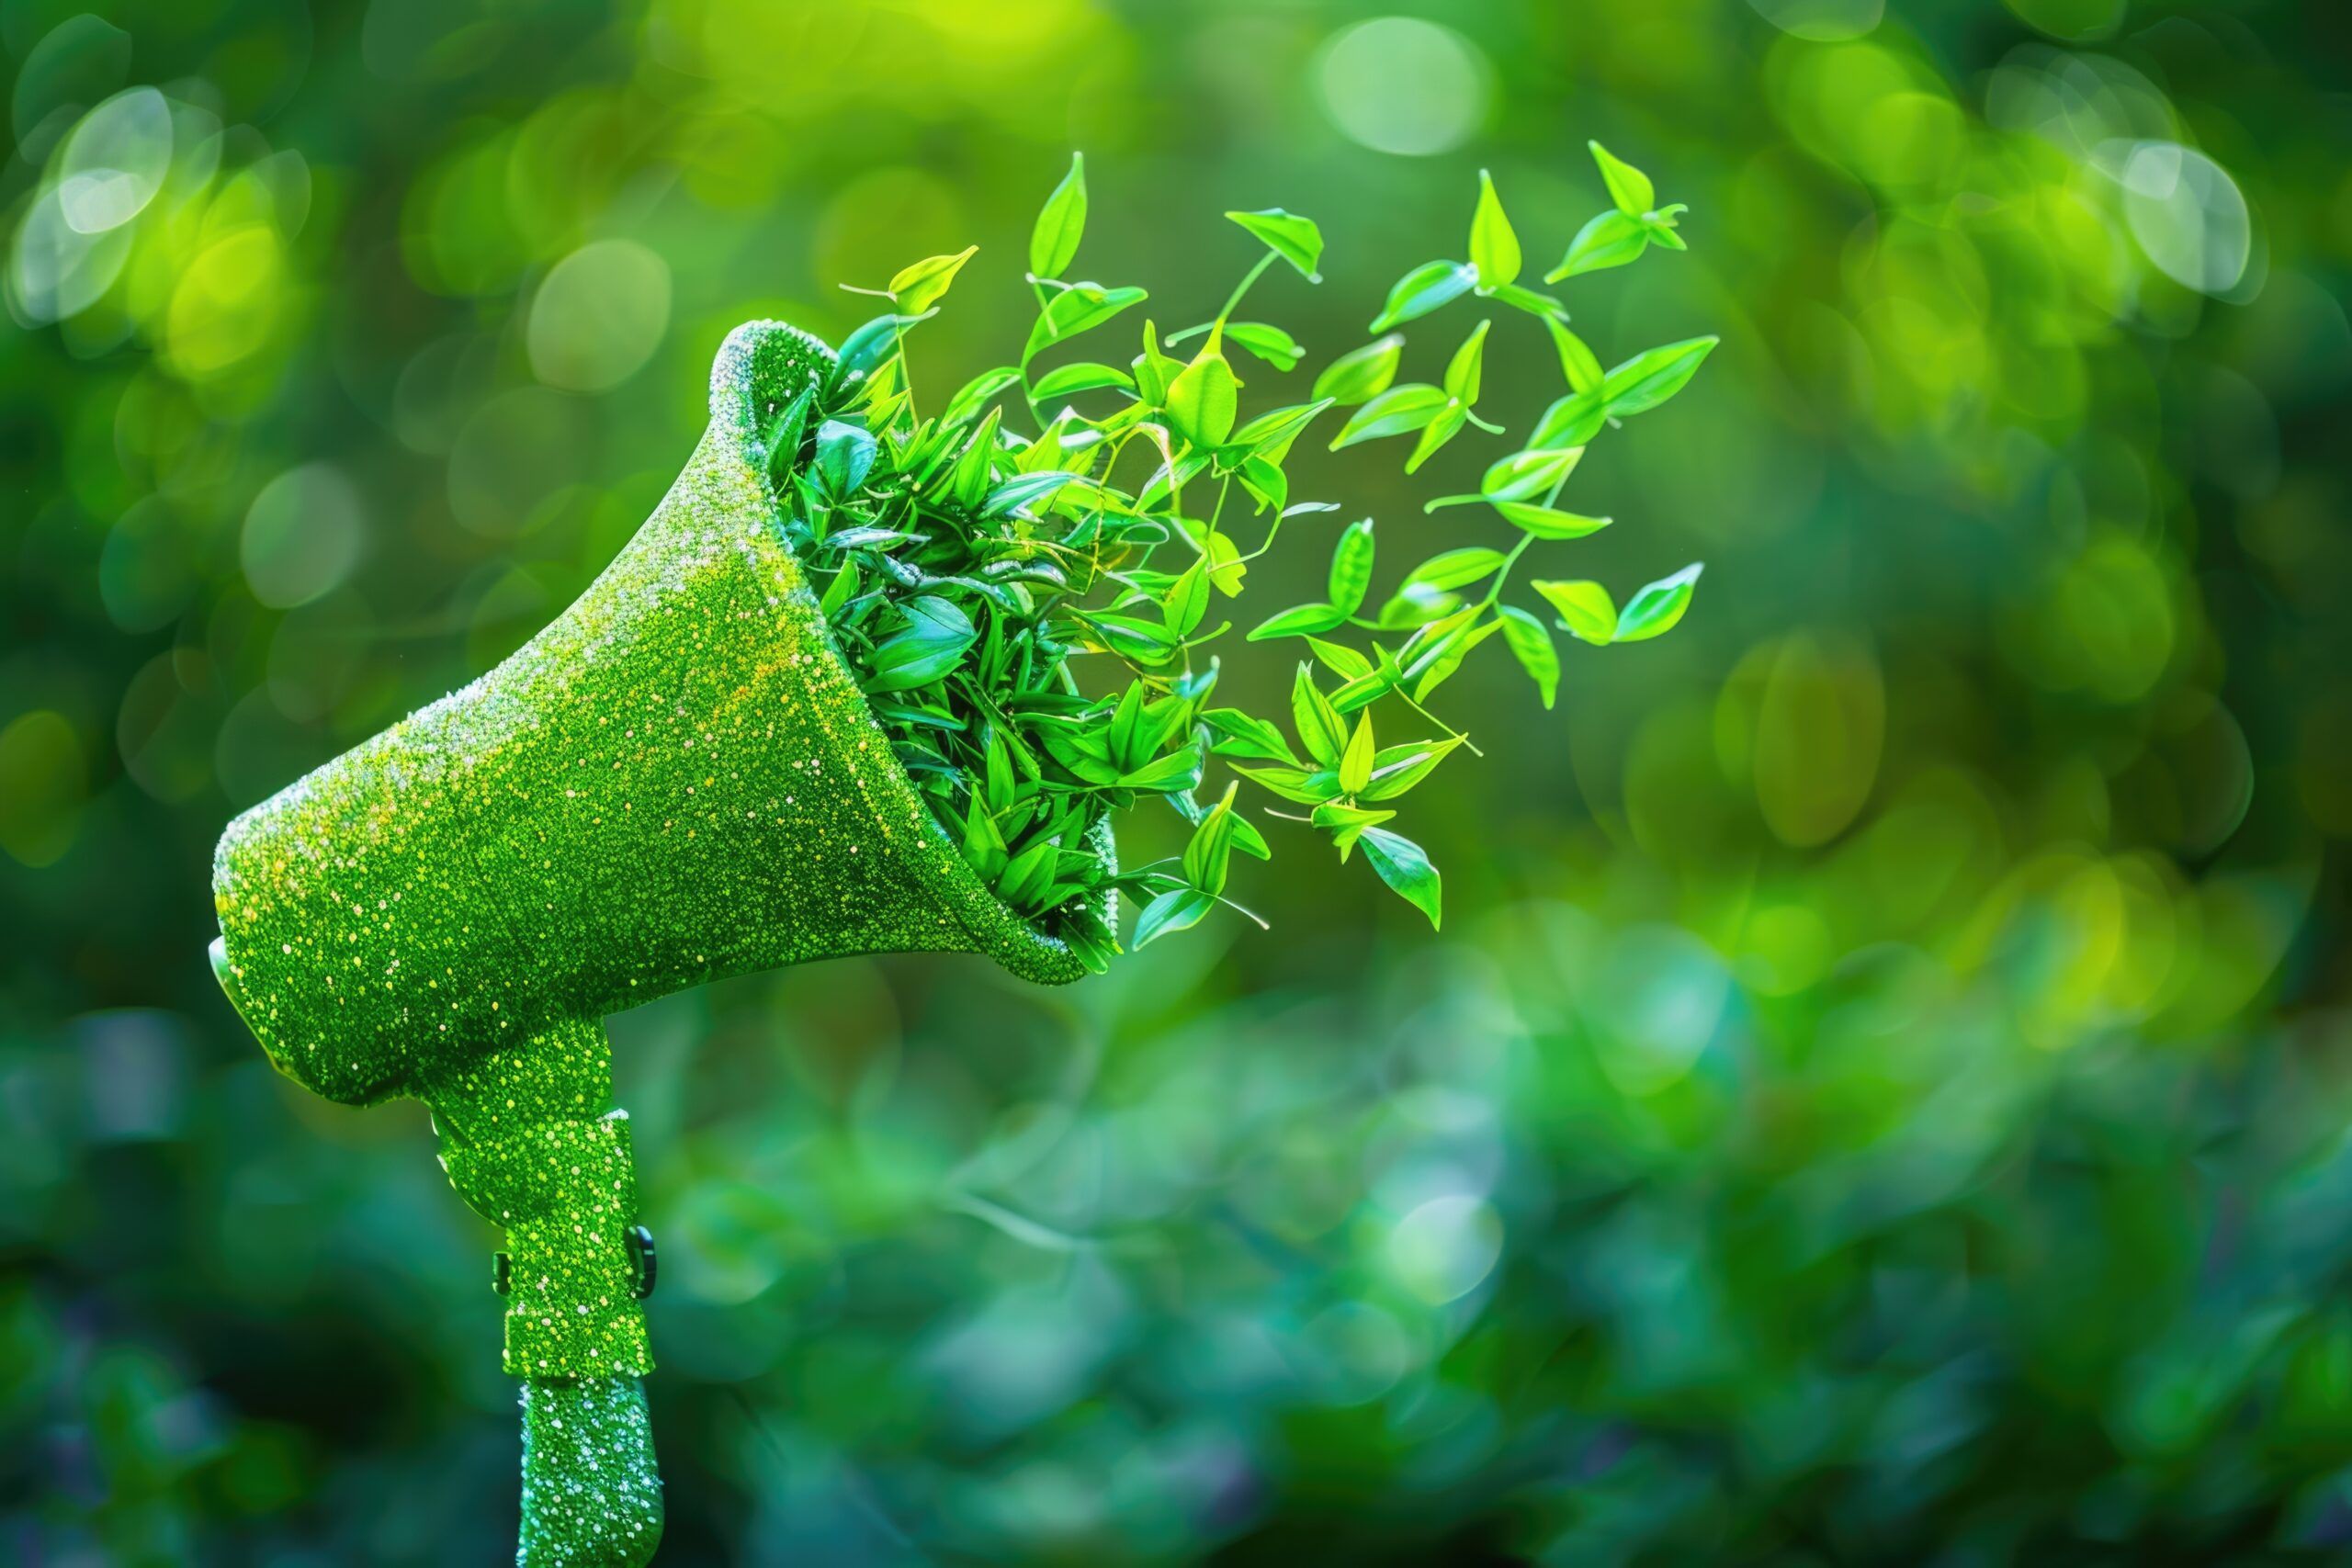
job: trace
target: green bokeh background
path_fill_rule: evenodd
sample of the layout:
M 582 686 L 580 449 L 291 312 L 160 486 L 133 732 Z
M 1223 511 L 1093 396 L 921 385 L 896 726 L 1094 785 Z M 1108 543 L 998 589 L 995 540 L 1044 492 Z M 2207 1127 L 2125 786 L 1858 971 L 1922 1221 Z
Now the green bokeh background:
M 836 287 L 978 242 L 917 364 L 936 396 L 1018 345 L 1028 218 L 1079 145 L 1095 192 L 1081 274 L 1150 287 L 1162 326 L 1209 314 L 1251 252 L 1218 212 L 1281 204 L 1324 225 L 1327 282 L 1270 277 L 1263 304 L 1322 360 L 1355 344 L 1395 275 L 1460 243 L 1486 165 L 1540 264 L 1603 201 L 1586 136 L 1649 169 L 1693 246 L 1565 290 L 1601 357 L 1707 331 L 1725 344 L 1677 402 L 1596 445 L 1568 502 L 1620 522 L 1544 566 L 1621 590 L 1704 558 L 1692 615 L 1662 642 L 1566 654 L 1561 711 L 1544 716 L 1498 649 L 1448 689 L 1487 758 L 1450 761 L 1402 820 L 1446 871 L 1444 933 L 1279 822 L 1274 866 L 1244 880 L 1275 935 L 1215 922 L 1065 992 L 1026 988 L 975 959 L 852 961 L 711 986 L 613 1021 L 663 1283 L 651 1306 L 671 1562 L 2316 1562 L 2352 1544 L 2352 1075 L 2344 839 L 2352 832 L 2352 552 L 2344 426 L 2352 408 L 2352 39 L 2329 7 L 2268 0 L 1572 0 L 1387 9 L 1320 3 L 298 0 L 0 1 L 10 120 L 0 383 L 0 1557 L 40 1564 L 488 1562 L 513 1540 L 516 1434 L 481 1226 L 447 1189 L 419 1107 L 339 1110 L 277 1077 L 211 985 L 209 854 L 227 816 L 498 660 L 570 601 L 650 511 L 699 434 L 710 354 L 737 321 L 774 313 L 835 337 L 866 312 Z M 1504 449 L 1471 434 L 1409 484 L 1390 448 L 1299 464 L 1295 486 L 1379 517 L 1389 570 L 1489 525 L 1418 508 Z M 1486 408 L 1522 431 L 1558 378 L 1541 338 L 1513 331 L 1490 355 Z M 1325 540 L 1308 527 L 1255 596 L 1270 610 L 1312 591 Z M 1470 314 L 1459 304 L 1415 335 L 1413 367 L 1432 376 Z M 1275 691 L 1286 666 L 1232 654 L 1229 679 Z

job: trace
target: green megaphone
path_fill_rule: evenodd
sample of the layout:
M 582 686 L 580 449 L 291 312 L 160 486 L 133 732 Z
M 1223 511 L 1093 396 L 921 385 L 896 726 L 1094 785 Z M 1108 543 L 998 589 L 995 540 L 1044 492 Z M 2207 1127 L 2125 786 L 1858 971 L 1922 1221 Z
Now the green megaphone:
M 838 653 L 783 534 L 762 441 L 777 412 L 832 371 L 831 349 L 783 323 L 752 322 L 730 333 L 715 360 L 708 430 L 676 483 L 630 543 L 566 613 L 494 670 L 301 779 L 231 823 L 216 852 L 214 965 L 223 988 L 278 1068 L 322 1096 L 353 1105 L 413 1096 L 431 1107 L 449 1180 L 469 1205 L 506 1231 L 498 1284 L 506 1296 L 504 1367 L 524 1382 L 523 1565 L 642 1564 L 658 1544 L 663 1516 L 641 1380 L 652 1369 L 642 1300 L 653 1282 L 651 1235 L 639 1225 L 628 1122 L 615 1105 L 605 1016 L 714 977 L 835 955 L 900 951 L 982 953 L 1032 981 L 1063 984 L 1086 972 L 1076 954 L 997 900 L 934 822 Z

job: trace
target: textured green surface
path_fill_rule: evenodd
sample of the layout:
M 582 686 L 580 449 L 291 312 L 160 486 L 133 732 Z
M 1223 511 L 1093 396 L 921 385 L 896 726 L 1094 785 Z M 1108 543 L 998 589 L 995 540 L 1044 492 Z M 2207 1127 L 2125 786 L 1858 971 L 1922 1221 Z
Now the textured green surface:
M 450 1180 L 470 1207 L 505 1230 L 512 1260 L 504 1366 L 526 1379 L 525 1562 L 640 1562 L 659 1535 L 659 1499 L 639 1376 L 652 1367 L 626 1233 L 637 1205 L 627 1115 L 614 1108 L 603 1016 L 715 976 L 841 954 L 907 950 L 978 952 L 1039 982 L 1067 982 L 1085 972 L 1068 949 L 1016 919 L 968 872 L 894 759 L 777 530 L 759 436 L 778 407 L 828 372 L 832 357 L 817 340 L 776 323 L 751 323 L 729 335 L 713 366 L 710 426 L 685 470 L 636 537 L 570 609 L 498 668 L 302 779 L 232 823 L 216 854 L 217 975 L 277 1066 L 324 1097 L 353 1103 L 412 1094 L 433 1105 Z
M 523 1466 L 522 1528 L 516 1558 L 518 1568 L 630 1568 L 650 1561 L 662 1536 L 663 1511 L 643 1385 L 634 1376 L 572 1380 L 529 1380 L 523 1385 Z
M 505 1231 L 510 1264 L 504 1369 L 516 1376 L 572 1378 L 650 1371 L 643 1309 L 634 1294 L 635 1271 L 625 1234 L 638 1209 L 628 1114 L 613 1107 L 609 1048 L 601 1021 L 567 1021 L 549 1025 L 519 1044 L 469 1060 L 430 1090 L 443 1140 L 442 1160 L 453 1185 L 473 1210 Z
M 816 340 L 776 323 L 752 323 L 729 336 L 713 368 L 711 425 L 684 473 L 641 531 L 571 608 L 495 670 L 352 750 L 236 819 L 220 842 L 214 884 L 232 997 L 279 1067 L 327 1098 L 357 1103 L 421 1091 L 453 1064 L 548 1019 L 600 1017 L 708 978 L 837 954 L 908 950 L 986 952 L 1027 978 L 1061 983 L 1083 972 L 1064 946 L 1017 920 L 967 871 L 893 759 L 775 526 L 757 434 L 771 409 L 820 374 L 830 356 Z

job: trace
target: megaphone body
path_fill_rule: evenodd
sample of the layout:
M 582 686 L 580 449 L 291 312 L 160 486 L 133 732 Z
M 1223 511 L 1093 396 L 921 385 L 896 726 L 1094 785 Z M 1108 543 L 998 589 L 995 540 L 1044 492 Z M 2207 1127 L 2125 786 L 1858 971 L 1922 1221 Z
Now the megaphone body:
M 776 411 L 831 374 L 831 350 L 790 327 L 761 321 L 731 333 L 715 363 L 709 429 L 678 480 L 641 530 L 571 608 L 494 670 L 316 771 L 231 823 L 216 855 L 216 973 L 276 1066 L 315 1092 L 349 1104 L 414 1096 L 431 1106 L 450 1180 L 469 1205 L 507 1230 L 505 1369 L 526 1382 L 525 1562 L 641 1563 L 659 1539 L 661 1514 L 640 1383 L 651 1364 L 640 1297 L 651 1285 L 650 1239 L 639 1228 L 627 1116 L 615 1109 L 604 1017 L 705 980 L 828 956 L 899 951 L 978 952 L 1030 980 L 1060 984 L 1085 972 L 1076 954 L 997 900 L 933 819 L 833 645 L 780 526 L 762 440 Z

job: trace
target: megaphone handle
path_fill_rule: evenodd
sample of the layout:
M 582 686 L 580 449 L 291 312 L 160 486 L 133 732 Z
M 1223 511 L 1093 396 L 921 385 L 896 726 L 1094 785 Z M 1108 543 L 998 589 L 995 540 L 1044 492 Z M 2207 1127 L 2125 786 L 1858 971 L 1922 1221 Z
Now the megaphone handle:
M 505 1319 L 505 1368 L 524 1381 L 521 1568 L 637 1568 L 650 1560 L 662 1534 L 662 1507 L 641 1378 L 652 1369 L 640 1300 L 652 1259 L 638 1240 L 633 1161 L 626 1113 L 613 1108 L 609 1044 L 600 1021 L 562 1021 L 525 1037 L 516 1046 L 476 1057 L 435 1082 L 427 1092 L 451 1183 L 469 1206 L 507 1232 L 498 1282 L 511 1303 Z
M 522 1387 L 523 1437 L 521 1520 L 516 1568 L 640 1568 L 650 1560 L 662 1533 L 663 1511 L 642 1381 L 633 1376 L 559 1380 L 526 1379 Z

